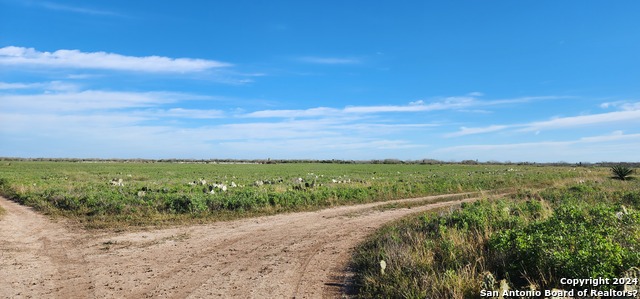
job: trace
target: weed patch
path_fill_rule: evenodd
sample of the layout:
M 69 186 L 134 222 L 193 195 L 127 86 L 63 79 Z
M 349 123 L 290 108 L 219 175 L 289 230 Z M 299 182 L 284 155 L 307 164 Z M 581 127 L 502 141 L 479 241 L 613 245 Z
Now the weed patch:
M 356 270 L 355 285 L 361 298 L 480 298 L 480 289 L 506 287 L 517 290 L 567 288 L 560 283 L 560 278 L 616 278 L 629 269 L 640 265 L 640 212 L 638 184 L 633 185 L 620 181 L 594 181 L 563 187 L 553 187 L 540 191 L 521 190 L 512 197 L 493 201 L 480 201 L 463 205 L 460 209 L 431 212 L 386 226 L 359 247 L 352 258 L 352 265 Z M 385 261 L 386 268 L 383 275 L 380 271 L 380 261 Z M 600 288 L 615 288 L 620 286 L 607 285 Z M 487 277 L 493 282 L 487 285 Z

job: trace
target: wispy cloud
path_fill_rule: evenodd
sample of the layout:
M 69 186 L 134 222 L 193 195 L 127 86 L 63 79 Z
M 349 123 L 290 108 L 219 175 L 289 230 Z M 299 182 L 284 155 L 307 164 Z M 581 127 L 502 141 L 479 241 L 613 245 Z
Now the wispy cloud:
M 321 107 L 297 110 L 265 110 L 253 112 L 244 115 L 244 117 L 263 118 L 274 118 L 307 117 L 330 116 L 349 114 L 369 114 L 393 112 L 414 112 L 438 110 L 461 108 L 469 106 L 473 102 L 473 98 L 457 97 L 452 97 L 440 102 L 436 102 L 427 104 L 423 101 L 418 101 L 412 102 L 407 105 L 391 105 L 369 106 L 348 106 L 340 109 L 336 108 Z
M 158 56 L 146 56 L 142 57 L 134 56 L 129 56 L 112 53 L 102 52 L 82 52 L 78 50 L 59 50 L 52 52 L 43 52 L 30 48 L 11 46 L 0 48 L 0 65 L 15 66 L 32 66 L 56 68 L 89 69 L 95 69 L 123 71 L 162 73 L 180 73 L 201 72 L 207 70 L 232 66 L 231 64 L 212 60 L 185 58 L 173 58 Z
M 39 89 L 47 91 L 67 91 L 76 90 L 80 87 L 75 84 L 59 81 L 52 81 L 48 82 L 36 82 L 32 83 L 16 82 L 0 82 L 0 90 L 20 90 Z
M 393 155 L 405 150 L 427 148 L 427 145 L 416 144 L 406 140 L 367 138 L 339 136 L 337 137 L 307 138 L 288 139 L 277 142 L 270 140 L 245 140 L 221 142 L 220 144 L 223 146 L 241 153 L 253 153 L 253 156 L 262 156 L 267 155 L 278 158 L 300 158 L 304 159 L 312 156 L 320 159 L 327 158 L 341 158 L 363 160 L 368 159 L 379 158 L 379 151 L 387 153 L 388 157 L 392 157 Z
M 615 131 L 610 134 L 585 137 L 572 140 L 494 144 L 467 145 L 447 147 L 435 150 L 435 154 L 440 155 L 444 154 L 450 158 L 467 159 L 479 159 L 485 161 L 491 160 L 502 161 L 539 161 L 544 162 L 567 161 L 571 162 L 586 161 L 596 162 L 601 161 L 637 161 L 637 155 L 628 149 L 640 146 L 640 134 L 624 134 L 620 131 Z
M 361 59 L 353 58 L 326 57 L 310 56 L 303 56 L 305 57 L 300 57 L 296 60 L 303 62 L 315 64 L 336 65 L 340 65 L 359 64 L 363 61 L 359 60 Z
M 252 112 L 243 115 L 244 117 L 255 118 L 285 118 L 304 117 L 308 117 L 329 116 L 338 114 L 342 112 L 342 110 L 333 108 L 323 107 L 314 108 L 299 110 L 264 110 Z
M 147 107 L 155 107 L 162 104 L 166 104 L 198 97 L 185 94 L 164 92 L 120 92 L 93 90 L 84 90 L 86 91 L 72 92 L 46 93 L 34 94 L 22 94 L 0 95 L 0 108 L 4 111 L 25 111 L 34 112 L 38 111 L 59 112 L 65 112 L 95 110 L 106 110 Z
M 343 108 L 319 107 L 295 110 L 267 110 L 257 111 L 245 114 L 244 117 L 259 118 L 279 118 L 302 117 L 313 117 L 337 115 L 350 114 L 371 114 L 382 113 L 405 112 L 421 112 L 443 110 L 461 110 L 471 107 L 484 107 L 504 104 L 529 102 L 539 100 L 564 98 L 555 96 L 527 97 L 511 99 L 505 99 L 489 101 L 481 101 L 474 97 L 470 96 L 463 97 L 449 97 L 428 103 L 424 100 L 413 101 L 406 105 L 389 105 L 367 106 L 347 106 Z M 487 113 L 487 111 L 482 112 Z
M 24 89 L 28 89 L 33 88 L 33 84 L 25 83 L 16 83 L 0 82 L 0 90 L 9 90 Z
M 622 111 L 596 114 L 557 118 L 545 121 L 534 122 L 522 125 L 524 128 L 520 131 L 535 131 L 545 129 L 556 129 L 565 128 L 612 123 L 632 121 L 640 121 L 640 110 L 631 110 L 629 111 Z
M 601 104 L 600 107 L 604 109 L 613 108 L 615 108 L 628 111 L 636 110 L 640 110 L 640 102 L 626 101 L 617 101 L 613 102 L 606 102 Z
M 516 129 L 520 132 L 525 132 L 555 129 L 563 129 L 596 125 L 615 123 L 640 122 L 640 110 L 627 110 L 596 114 L 565 117 L 554 118 L 549 120 L 532 122 L 521 124 L 499 125 L 493 125 L 486 127 L 475 127 L 473 128 L 461 127 L 459 131 L 446 134 L 445 137 L 456 137 L 475 134 L 480 134 L 509 129 Z
M 28 3 L 37 5 L 44 8 L 52 10 L 61 11 L 71 12 L 76 13 L 93 15 L 112 16 L 123 16 L 122 14 L 107 10 L 90 8 L 84 7 L 64 5 L 56 3 L 45 1 L 38 1 L 32 2 L 28 2 Z
M 490 125 L 492 126 L 484 127 L 472 128 L 462 127 L 461 126 L 460 131 L 452 133 L 446 134 L 445 133 L 445 137 L 458 137 L 468 135 L 486 133 L 493 132 L 501 130 L 508 128 L 508 126 L 494 125 Z
M 210 109 L 196 109 L 174 108 L 169 109 L 158 109 L 142 111 L 133 114 L 137 114 L 159 118 L 178 118 L 201 119 L 213 119 L 222 118 L 226 116 L 224 110 Z

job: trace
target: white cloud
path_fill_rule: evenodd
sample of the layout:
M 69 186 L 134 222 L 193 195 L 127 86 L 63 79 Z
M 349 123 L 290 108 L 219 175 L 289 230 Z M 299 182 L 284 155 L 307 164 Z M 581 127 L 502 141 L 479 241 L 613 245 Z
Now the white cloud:
M 574 140 L 529 142 L 506 144 L 488 144 L 453 146 L 434 150 L 435 155 L 445 155 L 450 159 L 479 159 L 483 161 L 495 160 L 500 161 L 528 161 L 551 162 L 563 161 L 572 162 L 627 161 L 637 161 L 637 155 L 634 149 L 640 146 L 640 134 L 623 134 L 619 131 L 615 131 L 608 135 L 584 137 Z
M 551 96 L 535 96 L 523 97 L 508 99 L 502 99 L 489 101 L 485 102 L 489 105 L 511 104 L 516 103 L 525 103 L 535 101 L 553 100 L 568 99 L 572 99 L 576 97 L 570 96 L 557 96 L 553 95 Z
M 341 137 L 301 138 L 296 138 L 283 140 L 279 142 L 274 142 L 270 140 L 250 140 L 222 142 L 221 144 L 245 152 L 260 149 L 261 153 L 269 152 L 273 155 L 281 156 L 281 158 L 308 158 L 311 156 L 317 156 L 323 158 L 335 158 L 337 154 L 330 154 L 336 151 L 343 153 L 346 151 L 353 151 L 351 158 L 362 159 L 369 159 L 377 157 L 371 152 L 378 150 L 388 150 L 393 151 L 406 149 L 423 148 L 428 147 L 425 145 L 414 144 L 405 140 L 378 139 L 340 136 Z
M 486 133 L 493 132 L 506 129 L 509 126 L 497 125 L 490 125 L 492 126 L 477 128 L 472 128 L 462 127 L 461 126 L 460 131 L 452 133 L 446 134 L 445 137 L 456 137 L 468 135 Z
M 33 83 L 14 83 L 0 82 L 0 90 L 8 90 L 25 89 L 29 89 L 34 87 Z
M 523 143 L 503 144 L 472 145 L 457 146 L 445 148 L 437 151 L 474 150 L 483 150 L 487 151 L 496 150 L 514 150 L 527 148 L 540 149 L 549 146 L 564 146 L 576 144 L 593 143 L 624 140 L 640 140 L 640 134 L 625 134 L 621 131 L 617 130 L 608 135 L 603 135 L 584 137 L 575 140 L 563 141 L 552 141 L 530 142 Z
M 244 117 L 257 118 L 282 118 L 303 117 L 307 117 L 328 116 L 335 115 L 341 112 L 341 110 L 332 108 L 323 107 L 314 108 L 301 110 L 264 110 L 252 112 L 244 115 Z
M 585 115 L 569 117 L 557 118 L 546 121 L 533 122 L 528 124 L 520 125 L 525 127 L 520 131 L 535 131 L 545 129 L 556 129 L 574 127 L 593 125 L 608 123 L 635 121 L 640 121 L 640 110 L 630 110 L 626 111 L 612 112 L 599 114 Z
M 53 81 L 49 82 L 38 82 L 32 83 L 16 82 L 12 83 L 6 82 L 0 82 L 0 90 L 16 90 L 39 89 L 49 91 L 69 91 L 76 90 L 80 87 L 78 85 L 59 81 Z
M 0 94 L 0 140 L 8 140 L 0 146 L 0 154 L 7 156 L 86 156 L 88 152 L 95 157 L 221 157 L 244 158 L 274 157 L 291 158 L 330 158 L 365 159 L 390 157 L 415 158 L 430 156 L 425 150 L 427 141 L 441 145 L 457 141 L 441 139 L 442 133 L 434 130 L 438 123 L 420 123 L 423 117 L 418 120 L 386 113 L 408 113 L 441 110 L 455 111 L 501 104 L 508 100 L 482 101 L 469 96 L 442 98 L 432 101 L 418 100 L 402 105 L 349 106 L 341 108 L 321 107 L 306 109 L 244 111 L 224 108 L 217 104 L 212 110 L 189 101 L 213 98 L 167 92 L 124 92 L 97 90 L 65 90 L 45 92 L 46 88 L 58 84 L 54 82 L 35 83 L 4 83 L 5 90 L 20 90 L 14 94 Z M 543 160 L 539 153 L 529 147 L 544 147 L 543 152 L 571 149 L 579 144 L 600 144 L 620 142 L 635 142 L 639 138 L 616 131 L 610 135 L 586 137 L 574 142 L 566 141 L 533 142 L 510 145 L 479 145 L 447 149 L 461 152 L 436 151 L 450 155 L 445 161 L 466 153 L 468 159 L 475 151 L 484 152 L 487 157 L 507 152 L 522 153 L 521 160 Z M 533 122 L 528 124 L 508 125 L 494 125 L 476 128 L 463 127 L 458 131 L 445 136 L 450 137 L 492 132 L 516 128 L 525 129 L 535 124 L 548 129 L 552 125 Z M 36 142 L 49 144 L 52 150 L 48 152 L 40 149 Z M 600 149 L 608 153 L 616 152 L 613 147 L 605 149 L 603 144 Z M 40 94 L 24 94 L 24 90 L 37 90 Z M 509 101 L 532 101 L 530 97 L 514 99 Z M 497 158 L 516 160 L 505 155 Z M 621 111 L 612 113 L 636 113 L 633 111 Z
M 306 56 L 298 58 L 299 61 L 316 64 L 337 65 L 358 64 L 362 62 L 358 59 L 354 58 L 346 58 L 328 57 Z
M 461 109 L 456 111 L 463 112 L 477 114 L 490 114 L 494 113 L 493 111 L 480 109 Z
M 640 139 L 640 134 L 624 134 L 624 132 L 620 130 L 615 130 L 617 131 L 613 131 L 610 135 L 604 135 L 588 137 L 584 137 L 579 139 L 579 142 L 592 143 L 611 141 L 627 140 Z
M 313 117 L 331 116 L 349 114 L 371 114 L 382 113 L 405 112 L 421 112 L 441 110 L 456 110 L 465 112 L 476 111 L 465 109 L 471 107 L 480 107 L 497 105 L 509 103 L 519 103 L 540 100 L 564 98 L 556 96 L 524 97 L 520 98 L 489 101 L 480 101 L 473 97 L 468 96 L 464 97 L 449 97 L 428 103 L 424 100 L 411 101 L 408 105 L 390 105 L 368 106 L 349 106 L 342 108 L 319 107 L 306 109 L 290 110 L 267 110 L 257 111 L 245 114 L 243 117 L 259 118 L 278 118 Z M 490 113 L 490 111 L 482 110 L 478 110 L 477 113 Z
M 0 109 L 4 111 L 27 112 L 43 111 L 56 112 L 66 112 L 94 110 L 107 110 L 148 107 L 154 107 L 163 104 L 173 103 L 184 100 L 199 99 L 202 97 L 185 94 L 164 92 L 119 92 L 92 90 L 85 90 L 87 91 L 75 92 L 46 93 L 38 94 L 22 94 L 0 95 Z
M 63 5 L 50 2 L 45 1 L 41 2 L 29 2 L 31 3 L 35 3 L 42 7 L 53 10 L 62 11 L 93 15 L 116 16 L 122 16 L 122 15 L 111 11 L 105 10 L 94 9 L 90 8 L 73 6 Z
M 90 69 L 98 69 L 122 71 L 148 72 L 167 73 L 178 73 L 199 72 L 211 69 L 227 67 L 232 64 L 211 60 L 184 58 L 173 58 L 158 56 L 146 56 L 142 57 L 134 56 L 127 56 L 113 53 L 101 52 L 82 52 L 78 50 L 58 50 L 54 52 L 41 52 L 31 48 L 9 46 L 0 49 L 0 65 L 19 66 L 31 66 L 61 68 Z
M 600 108 L 607 109 L 612 107 L 614 108 L 618 108 L 625 111 L 629 111 L 640 110 L 640 102 L 622 101 L 616 101 L 614 102 L 607 102 L 600 104 Z
M 631 103 L 624 103 L 624 104 L 620 106 L 623 110 L 630 111 L 640 110 L 640 102 L 635 102 Z
M 538 135 L 540 130 L 559 129 L 563 129 L 575 127 L 580 127 L 613 123 L 640 122 L 640 110 L 627 110 L 623 111 L 611 112 L 598 114 L 574 116 L 570 117 L 560 117 L 545 121 L 539 121 L 522 124 L 500 125 L 494 125 L 487 127 L 477 127 L 473 128 L 463 127 L 457 132 L 447 134 L 446 137 L 455 137 L 475 134 L 479 134 L 514 128 L 521 128 L 516 131 L 525 132 L 536 132 Z
M 348 106 L 341 109 L 335 108 L 321 107 L 297 110 L 265 110 L 252 112 L 244 115 L 244 117 L 251 117 L 255 118 L 262 117 L 266 118 L 271 117 L 291 118 L 292 117 L 309 117 L 330 116 L 350 114 L 369 114 L 393 112 L 414 112 L 438 110 L 455 109 L 474 105 L 474 98 L 460 97 L 450 97 L 443 101 L 427 104 L 422 100 L 411 102 L 407 105 L 391 105 L 369 106 Z
M 46 85 L 54 85 L 46 83 L 7 83 L 1 86 L 8 88 L 28 88 L 36 90 L 37 94 L 0 94 L 0 139 L 12 141 L 0 145 L 0 154 L 12 156 L 65 156 L 86 157 L 88 152 L 93 157 L 237 157 L 255 158 L 263 155 L 308 158 L 312 157 L 352 158 L 360 157 L 362 149 L 372 150 L 370 158 L 376 158 L 374 151 L 410 151 L 424 146 L 400 137 L 403 133 L 422 130 L 436 125 L 415 123 L 397 123 L 390 120 L 363 116 L 358 113 L 347 113 L 340 109 L 322 107 L 305 110 L 267 110 L 244 114 L 230 110 L 196 108 L 183 102 L 204 98 L 187 94 L 163 92 L 126 92 L 95 90 L 51 92 L 47 93 L 41 89 Z M 253 122 L 243 122 L 251 119 L 245 116 L 258 118 L 275 117 L 283 119 Z M 37 146 L 36 141 L 48 144 L 46 151 Z M 311 118 L 295 119 L 302 114 Z
M 71 79 L 86 79 L 98 77 L 101 75 L 91 74 L 70 74 L 66 76 L 68 77 L 66 78 Z
M 202 119 L 212 119 L 221 118 L 225 117 L 225 113 L 221 110 L 211 109 L 196 109 L 174 108 L 169 109 L 161 109 L 148 111 L 144 111 L 138 114 L 161 118 L 179 118 Z
M 384 105 L 380 106 L 351 106 L 345 107 L 342 111 L 346 113 L 360 113 L 364 114 L 371 113 L 400 112 L 412 112 L 425 111 L 430 110 L 429 105 L 408 105 L 404 106 L 396 105 Z

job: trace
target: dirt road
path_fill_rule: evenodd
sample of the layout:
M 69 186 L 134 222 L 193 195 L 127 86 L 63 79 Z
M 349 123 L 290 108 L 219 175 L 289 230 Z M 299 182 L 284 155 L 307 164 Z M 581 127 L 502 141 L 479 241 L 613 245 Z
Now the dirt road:
M 345 268 L 353 248 L 368 235 L 385 223 L 412 213 L 462 203 L 457 201 L 426 204 L 417 207 L 383 210 L 374 208 L 390 202 L 331 208 L 319 211 L 285 214 L 202 225 L 122 233 L 87 231 L 70 226 L 63 220 L 52 220 L 12 201 L 0 197 L 0 205 L 7 211 L 0 219 L 0 297 L 15 298 L 207 298 L 215 297 L 262 298 L 330 298 L 341 297 L 348 274 Z M 400 200 L 394 202 L 437 200 L 448 196 L 435 196 L 426 198 Z

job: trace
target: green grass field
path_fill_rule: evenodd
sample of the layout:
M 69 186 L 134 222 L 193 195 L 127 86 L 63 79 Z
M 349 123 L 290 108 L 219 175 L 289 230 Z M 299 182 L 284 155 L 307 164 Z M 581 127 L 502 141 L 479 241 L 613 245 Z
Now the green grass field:
M 582 177 L 592 174 L 598 168 L 503 165 L 452 165 L 386 164 L 332 164 L 310 163 L 272 164 L 137 163 L 108 162 L 85 162 L 3 161 L 0 165 L 0 194 L 48 214 L 75 218 L 91 228 L 113 225 L 144 225 L 183 222 L 199 222 L 292 211 L 308 210 L 331 206 L 440 194 L 529 186 L 534 187 L 548 186 L 564 180 Z

